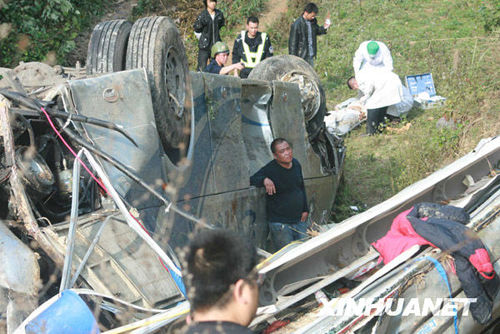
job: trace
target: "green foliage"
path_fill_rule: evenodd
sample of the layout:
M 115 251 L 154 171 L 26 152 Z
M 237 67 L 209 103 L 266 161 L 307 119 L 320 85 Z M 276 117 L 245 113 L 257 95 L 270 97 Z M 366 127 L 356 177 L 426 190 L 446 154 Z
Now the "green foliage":
M 364 211 L 367 209 L 367 205 L 361 201 L 357 193 L 356 189 L 347 184 L 343 176 L 340 183 L 334 205 L 331 211 L 331 216 L 330 218 L 333 222 L 338 223 L 348 218 L 353 215 Z
M 277 16 L 275 20 L 274 19 L 275 24 L 272 24 L 267 30 L 272 39 L 274 49 L 278 51 L 277 53 L 288 53 L 288 43 L 289 33 L 290 27 L 294 20 L 302 14 L 304 7 L 311 1 L 307 0 L 287 0 L 288 11 L 284 14 Z M 320 7 L 320 17 L 322 14 L 322 10 Z
M 226 19 L 226 24 L 228 29 L 232 29 L 236 26 L 240 26 L 246 22 L 246 19 L 250 16 L 258 16 L 263 9 L 266 1 L 264 0 L 235 0 L 231 1 L 219 1 L 217 5 L 219 9 L 223 12 Z
M 155 0 L 140 0 L 137 2 L 137 6 L 134 7 L 132 11 L 132 17 L 136 18 L 145 17 L 160 10 L 161 9 L 160 5 L 161 1 Z
M 484 0 L 481 5 L 479 9 L 479 13 L 483 19 L 483 24 L 485 30 L 490 32 L 495 30 L 500 27 L 500 2 L 495 0 Z
M 77 1 L 73 0 L 19 0 L 15 1 L 7 1 L 0 11 L 0 22 L 5 23 L 11 23 L 13 28 L 0 45 L 0 66 L 9 67 L 15 66 L 21 61 L 44 61 L 51 52 L 56 55 L 58 63 L 65 65 L 65 56 L 76 47 L 74 40 L 80 31 L 88 29 L 93 20 L 103 9 L 102 1 L 94 0 Z
M 326 8 L 331 9 L 332 25 L 327 35 L 318 37 L 318 54 L 315 69 L 322 81 L 327 95 L 327 104 L 330 111 L 337 104 L 354 95 L 344 83 L 353 72 L 352 58 L 361 41 L 375 39 L 385 42 L 391 50 L 394 62 L 395 72 L 403 79 L 407 75 L 432 72 L 437 94 L 447 98 L 445 105 L 434 109 L 411 111 L 407 120 L 388 125 L 401 132 L 388 131 L 371 137 L 363 137 L 365 126 L 358 128 L 346 137 L 347 154 L 344 173 L 344 184 L 340 189 L 336 205 L 334 220 L 342 219 L 354 213 L 348 207 L 362 203 L 372 206 L 388 198 L 473 149 L 481 138 L 494 136 L 500 134 L 500 125 L 498 121 L 500 81 L 498 69 L 500 65 L 498 34 L 498 12 L 493 5 L 496 1 L 468 0 L 444 1 L 435 0 L 419 1 L 354 1 L 342 2 L 326 0 L 320 4 L 319 22 Z M 443 117 L 453 123 L 452 127 L 439 127 L 437 121 Z M 282 45 L 275 45 L 285 52 L 287 38 Z M 409 129 L 403 128 L 408 123 L 412 124 Z M 294 18 L 290 16 L 287 28 Z

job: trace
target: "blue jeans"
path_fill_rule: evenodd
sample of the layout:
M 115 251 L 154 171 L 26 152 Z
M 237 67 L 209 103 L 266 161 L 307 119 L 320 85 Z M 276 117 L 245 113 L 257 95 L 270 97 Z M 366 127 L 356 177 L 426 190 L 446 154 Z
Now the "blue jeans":
M 297 240 L 305 239 L 307 236 L 307 228 L 310 226 L 307 220 L 304 222 L 300 222 L 293 224 L 285 224 L 277 222 L 268 222 L 269 227 L 271 234 L 271 238 L 276 251 L 282 248 L 291 242 Z

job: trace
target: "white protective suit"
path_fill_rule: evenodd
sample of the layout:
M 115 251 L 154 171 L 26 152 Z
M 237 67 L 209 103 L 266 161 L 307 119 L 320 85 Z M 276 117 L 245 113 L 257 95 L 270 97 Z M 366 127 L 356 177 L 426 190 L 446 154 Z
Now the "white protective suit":
M 389 106 L 386 113 L 395 117 L 401 117 L 407 114 L 413 106 L 414 100 L 408 88 L 401 84 L 399 77 L 392 72 L 375 70 L 375 75 L 369 77 L 361 75 L 361 80 L 367 80 L 380 79 L 380 81 L 372 85 L 371 81 L 363 82 L 362 87 L 366 91 L 370 91 L 370 86 L 373 86 L 373 95 L 364 95 L 360 88 L 358 97 L 348 99 L 335 107 L 335 110 L 330 111 L 324 119 L 327 131 L 337 135 L 342 136 L 361 124 L 367 117 L 366 101 L 370 107 L 379 96 L 384 102 L 379 104 L 388 103 L 402 99 L 400 102 Z M 401 90 L 401 98 L 399 95 Z
M 367 109 L 375 109 L 393 105 L 400 103 L 403 99 L 403 86 L 398 75 L 382 68 L 372 68 L 370 69 L 364 69 L 357 74 L 356 78 L 360 91 L 363 96 L 359 99 Z
M 393 71 L 393 62 L 391 54 L 387 46 L 383 42 L 377 41 L 375 42 L 379 45 L 379 49 L 373 58 L 368 53 L 367 46 L 370 41 L 363 41 L 355 53 L 353 60 L 353 65 L 354 71 L 356 76 L 361 69 L 365 70 L 371 68 L 383 68 L 389 71 Z
M 411 109 L 413 107 L 414 101 L 409 89 L 406 86 L 402 85 L 403 93 L 402 101 L 400 103 L 393 105 L 389 106 L 388 111 L 387 109 L 387 114 L 396 117 L 402 117 L 406 115 Z

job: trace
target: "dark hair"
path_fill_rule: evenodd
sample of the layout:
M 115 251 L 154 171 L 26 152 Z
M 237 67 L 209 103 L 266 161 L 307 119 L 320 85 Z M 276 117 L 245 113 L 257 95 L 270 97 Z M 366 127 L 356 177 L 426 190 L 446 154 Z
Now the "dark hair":
M 270 148 L 273 154 L 275 153 L 276 147 L 277 145 L 282 143 L 285 142 L 289 144 L 290 146 L 290 144 L 286 139 L 282 138 L 277 138 L 273 140 L 270 146 Z
M 351 79 L 356 79 L 354 78 L 356 77 L 352 76 L 346 81 L 348 82 L 346 82 L 348 87 L 352 90 L 353 89 L 350 84 Z
M 203 0 L 203 4 L 206 10 L 207 6 L 207 1 L 210 1 L 208 0 Z M 217 0 L 209 0 L 215 2 L 217 3 Z
M 186 282 L 188 297 L 192 310 L 201 310 L 212 307 L 222 307 L 228 303 L 231 296 L 227 294 L 232 284 L 236 283 L 240 279 L 247 279 L 257 263 L 257 255 L 255 247 L 250 243 L 248 239 L 243 238 L 228 230 L 217 229 L 215 230 L 203 230 L 194 237 L 190 244 L 186 258 L 187 268 Z
M 309 13 L 313 13 L 313 12 L 317 14 L 319 10 L 316 4 L 311 2 L 312 3 L 309 3 L 305 6 L 304 11 L 305 12 Z
M 246 23 L 249 24 L 250 22 L 254 23 L 259 24 L 259 20 L 258 17 L 254 16 L 250 16 L 250 18 L 249 16 Z

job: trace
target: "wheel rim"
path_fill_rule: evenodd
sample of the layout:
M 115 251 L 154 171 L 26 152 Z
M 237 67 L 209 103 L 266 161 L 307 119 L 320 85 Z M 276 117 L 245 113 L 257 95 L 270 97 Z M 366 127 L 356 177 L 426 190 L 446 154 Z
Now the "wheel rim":
M 179 58 L 175 48 L 171 47 L 166 51 L 165 73 L 164 77 L 168 93 L 169 107 L 178 118 L 182 118 L 184 111 L 185 89 L 186 77 L 182 65 L 182 60 Z
M 306 73 L 301 72 L 297 71 L 293 71 L 285 74 L 280 80 L 281 81 L 289 82 L 298 84 L 300 90 L 301 96 L 302 109 L 304 113 L 305 120 L 310 122 L 318 112 L 320 108 L 321 104 L 321 95 L 320 90 L 315 80 Z

